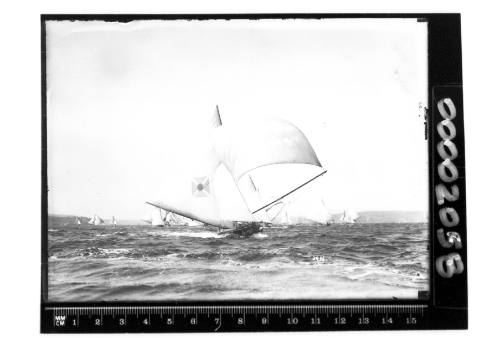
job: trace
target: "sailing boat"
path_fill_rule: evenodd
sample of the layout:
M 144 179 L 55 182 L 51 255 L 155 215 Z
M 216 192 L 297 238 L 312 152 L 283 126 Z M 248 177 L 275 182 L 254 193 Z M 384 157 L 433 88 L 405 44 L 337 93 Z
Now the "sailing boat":
M 274 224 L 277 223 L 283 225 L 290 225 L 291 223 L 288 213 L 288 203 L 286 203 L 281 200 L 268 207 L 265 210 L 267 215 L 268 215 L 270 222 Z
M 240 126 L 223 126 L 217 106 L 208 133 L 207 142 L 211 141 L 212 146 L 193 169 L 191 180 L 191 191 L 186 188 L 190 178 L 180 179 L 170 182 L 168 193 L 157 200 L 145 202 L 151 205 L 198 221 L 217 229 L 219 233 L 227 233 L 245 236 L 262 231 L 263 227 L 270 223 L 265 210 L 289 195 L 325 173 L 311 145 L 302 131 L 288 121 L 280 120 L 256 121 Z M 231 183 L 224 186 L 225 177 L 232 178 Z M 230 201 L 234 207 L 226 207 Z M 223 215 L 229 210 L 232 215 Z
M 326 216 L 325 221 L 325 225 L 329 226 L 334 224 L 339 222 L 336 222 L 335 220 L 335 216 L 334 216 L 325 202 L 324 196 L 322 199 L 321 197 L 321 202 Z M 344 216 L 341 216 L 341 220 L 343 217 Z M 343 220 L 339 221 L 342 222 L 342 221 Z M 345 215 L 345 210 L 344 213 Z
M 75 224 L 80 225 L 81 225 L 81 222 L 79 217 L 77 215 L 75 218 Z
M 117 221 L 115 217 L 116 216 L 112 216 L 111 223 L 111 225 L 116 226 L 117 226 Z
M 356 222 L 359 217 L 358 213 L 354 211 L 344 210 L 344 211 L 341 217 L 340 218 L 340 223 L 345 224 L 352 224 L 356 223 Z
M 166 217 L 166 223 L 171 226 L 174 225 L 195 226 L 201 226 L 204 224 L 197 221 L 181 216 L 171 212 L 168 212 L 167 216 Z
M 168 225 L 167 220 L 167 212 L 161 208 L 155 207 L 151 210 L 150 214 L 142 219 L 145 222 L 152 225 L 153 226 L 163 227 L 166 225 Z
M 100 225 L 104 223 L 104 222 L 99 216 L 95 215 L 89 220 L 88 224 L 96 225 Z

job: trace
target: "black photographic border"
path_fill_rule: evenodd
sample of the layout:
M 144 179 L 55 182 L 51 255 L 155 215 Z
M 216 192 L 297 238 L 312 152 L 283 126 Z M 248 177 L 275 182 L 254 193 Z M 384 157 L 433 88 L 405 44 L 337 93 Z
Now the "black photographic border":
M 41 99 L 42 157 L 41 236 L 41 332 L 57 332 L 48 320 L 46 308 L 58 306 L 150 306 L 167 305 L 171 306 L 206 305 L 285 305 L 289 304 L 310 305 L 379 305 L 398 304 L 403 305 L 424 304 L 428 306 L 428 318 L 423 329 L 464 329 L 468 328 L 467 271 L 467 246 L 466 223 L 464 133 L 463 116 L 461 39 L 461 22 L 459 13 L 434 14 L 428 13 L 410 13 L 370 14 L 349 13 L 341 14 L 313 13 L 278 13 L 272 14 L 144 14 L 137 15 L 123 14 L 41 14 Z M 248 19 L 252 20 L 265 19 L 329 19 L 332 18 L 412 18 L 428 22 L 428 86 L 427 123 L 429 178 L 429 208 L 430 262 L 429 270 L 430 294 L 422 300 L 369 300 L 327 301 L 290 300 L 282 301 L 255 301 L 149 302 L 48 302 L 48 193 L 47 170 L 47 109 L 46 76 L 46 21 L 76 20 L 83 21 L 99 20 L 113 22 L 127 22 L 135 20 L 175 20 Z M 458 179 L 452 183 L 459 188 L 459 197 L 457 201 L 447 202 L 443 206 L 455 208 L 460 220 L 453 230 L 459 233 L 462 243 L 462 249 L 446 248 L 438 242 L 437 231 L 443 228 L 438 211 L 443 207 L 437 203 L 435 188 L 441 181 L 438 171 L 438 165 L 443 161 L 436 148 L 440 140 L 440 136 L 437 131 L 437 126 L 443 119 L 439 113 L 437 105 L 439 101 L 448 97 L 454 102 L 456 109 L 456 116 L 453 120 L 456 130 L 456 136 L 453 140 L 459 154 L 453 161 L 458 171 Z M 445 278 L 436 272 L 436 258 L 458 252 L 465 267 L 464 272 Z M 245 331 L 256 331 L 252 328 Z

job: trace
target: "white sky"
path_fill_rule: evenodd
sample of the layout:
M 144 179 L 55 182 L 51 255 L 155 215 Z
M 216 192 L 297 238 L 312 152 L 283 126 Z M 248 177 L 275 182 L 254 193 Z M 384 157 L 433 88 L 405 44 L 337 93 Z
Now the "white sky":
M 159 183 L 182 172 L 187 166 L 196 143 L 197 132 L 219 104 L 223 123 L 232 123 L 255 117 L 281 117 L 298 126 L 306 135 L 328 173 L 317 182 L 330 210 L 410 210 L 427 211 L 427 144 L 424 138 L 423 106 L 427 103 L 426 24 L 411 19 L 332 19 L 318 20 L 145 21 L 128 23 L 80 22 L 47 22 L 48 139 L 49 212 L 85 215 L 96 213 L 104 217 L 139 218 L 144 215 L 144 201 L 157 193 Z

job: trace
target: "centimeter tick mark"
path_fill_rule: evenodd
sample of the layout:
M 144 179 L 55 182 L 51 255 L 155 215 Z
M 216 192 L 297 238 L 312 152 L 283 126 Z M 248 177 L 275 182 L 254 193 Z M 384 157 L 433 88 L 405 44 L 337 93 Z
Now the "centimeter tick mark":
M 129 306 L 125 307 L 115 306 L 100 307 L 96 306 L 74 307 L 56 306 L 44 308 L 48 320 L 55 332 L 92 332 L 103 330 L 113 331 L 116 327 L 127 332 L 154 330 L 160 332 L 164 330 L 182 332 L 187 327 L 201 331 L 262 330 L 277 330 L 293 327 L 310 329 L 331 330 L 338 328 L 383 328 L 397 328 L 414 327 L 425 324 L 427 305 L 320 305 L 316 306 L 306 305 L 255 305 L 233 306 L 216 305 L 210 306 L 147 306 L 139 307 Z M 294 316 L 302 314 L 302 320 Z M 175 320 L 176 315 L 183 315 L 179 319 Z

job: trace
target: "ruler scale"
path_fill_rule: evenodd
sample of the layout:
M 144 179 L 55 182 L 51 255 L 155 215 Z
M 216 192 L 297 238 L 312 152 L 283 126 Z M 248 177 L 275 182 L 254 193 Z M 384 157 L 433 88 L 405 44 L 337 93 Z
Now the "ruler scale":
M 129 306 L 125 307 L 115 306 L 93 306 L 77 307 L 61 306 L 45 307 L 44 312 L 45 321 L 42 323 L 44 332 L 155 332 L 250 331 L 293 331 L 302 330 L 306 331 L 325 330 L 366 330 L 381 329 L 385 330 L 408 329 L 420 329 L 428 327 L 428 306 L 419 304 L 405 305 L 381 305 L 254 305 L 232 306 L 219 305 L 207 306 Z

